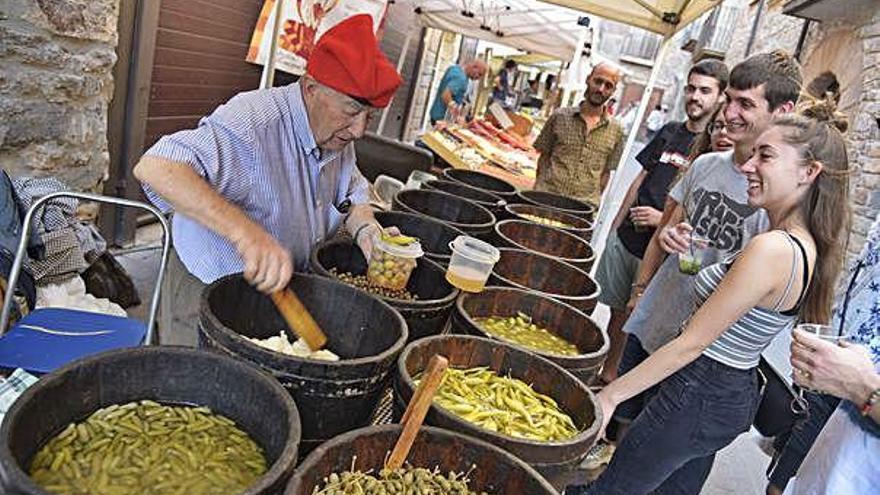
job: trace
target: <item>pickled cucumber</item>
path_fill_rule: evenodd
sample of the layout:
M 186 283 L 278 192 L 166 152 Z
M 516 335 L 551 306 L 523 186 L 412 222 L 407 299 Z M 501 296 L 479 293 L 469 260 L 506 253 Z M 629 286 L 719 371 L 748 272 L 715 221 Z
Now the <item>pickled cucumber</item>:
M 533 323 L 531 317 L 519 311 L 515 317 L 498 317 L 474 318 L 474 320 L 487 334 L 500 339 L 535 351 L 563 356 L 576 356 L 580 353 L 576 346 L 546 329 Z
M 169 406 L 145 400 L 99 409 L 82 422 L 71 424 L 41 448 L 30 462 L 29 474 L 33 481 L 47 491 L 59 495 L 79 495 L 154 494 L 185 493 L 189 495 L 242 493 L 267 471 L 267 463 L 262 449 L 230 419 L 213 413 L 205 407 Z

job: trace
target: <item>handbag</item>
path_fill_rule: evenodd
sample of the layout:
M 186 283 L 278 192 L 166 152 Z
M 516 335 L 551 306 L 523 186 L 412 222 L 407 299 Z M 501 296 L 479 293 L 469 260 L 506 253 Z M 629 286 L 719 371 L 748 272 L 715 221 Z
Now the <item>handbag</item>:
M 760 381 L 760 399 L 758 409 L 752 424 L 762 436 L 773 437 L 790 430 L 796 423 L 806 417 L 806 411 L 798 411 L 792 406 L 797 399 L 797 394 L 794 389 L 762 356 L 757 367 L 758 376 Z

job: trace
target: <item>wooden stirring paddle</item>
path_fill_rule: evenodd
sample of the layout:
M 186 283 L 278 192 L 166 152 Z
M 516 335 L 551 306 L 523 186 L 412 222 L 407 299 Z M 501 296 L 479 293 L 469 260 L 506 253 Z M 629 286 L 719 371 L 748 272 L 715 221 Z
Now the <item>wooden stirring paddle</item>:
M 448 360 L 440 355 L 434 355 L 429 362 L 427 368 L 422 377 L 418 387 L 413 395 L 401 420 L 402 431 L 384 467 L 393 470 L 401 468 L 415 440 L 416 436 L 433 401 L 434 396 L 442 380 L 444 373 L 448 366 Z
M 271 294 L 271 298 L 283 318 L 293 333 L 302 338 L 311 351 L 317 351 L 321 349 L 326 345 L 327 337 L 300 300 L 291 289 L 288 288 Z

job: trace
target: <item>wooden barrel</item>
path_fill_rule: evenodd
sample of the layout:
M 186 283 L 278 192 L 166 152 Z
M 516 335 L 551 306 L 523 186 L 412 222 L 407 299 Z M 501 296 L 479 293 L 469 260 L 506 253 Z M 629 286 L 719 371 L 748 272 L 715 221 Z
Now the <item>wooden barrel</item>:
M 395 195 L 392 204 L 392 209 L 396 211 L 404 211 L 418 214 L 433 218 L 459 229 L 472 236 L 481 236 L 490 235 L 496 220 L 493 214 L 487 209 L 471 201 L 444 192 L 433 190 L 402 190 Z
M 445 268 L 426 259 L 419 259 L 407 285 L 407 290 L 418 298 L 412 301 L 392 298 L 381 298 L 399 312 L 407 323 L 410 341 L 442 332 L 451 314 L 459 290 L 445 280 Z M 332 278 L 330 270 L 335 268 L 339 272 L 346 272 L 363 276 L 367 271 L 367 263 L 359 247 L 347 240 L 336 239 L 323 242 L 314 249 L 310 257 L 310 268 L 317 274 Z
M 452 254 L 450 244 L 455 238 L 466 234 L 461 230 L 427 216 L 397 211 L 389 212 L 375 212 L 375 219 L 384 227 L 396 226 L 402 233 L 418 238 L 427 258 L 443 266 L 447 266 Z
M 504 220 L 494 225 L 495 233 L 501 244 L 505 246 L 544 254 L 561 260 L 588 272 L 591 268 L 595 259 L 595 254 L 589 243 L 582 238 L 557 228 L 523 220 Z
M 328 337 L 327 348 L 340 356 L 341 360 L 335 362 L 301 358 L 268 350 L 244 338 L 265 338 L 277 335 L 286 325 L 270 298 L 257 291 L 238 274 L 222 277 L 207 287 L 202 296 L 199 327 L 199 345 L 256 366 L 275 377 L 293 396 L 297 403 L 304 405 L 300 412 L 302 424 L 302 455 L 324 441 L 343 432 L 368 425 L 390 380 L 393 366 L 407 339 L 408 333 L 406 323 L 397 311 L 378 298 L 337 281 L 311 274 L 295 273 L 290 286 Z
M 601 289 L 588 273 L 567 263 L 539 253 L 509 248 L 500 248 L 500 260 L 495 264 L 490 280 L 490 285 L 502 285 L 531 290 L 571 305 L 588 315 L 592 315 Z
M 564 368 L 587 384 L 595 377 L 604 362 L 609 346 L 609 341 L 605 332 L 593 319 L 574 308 L 548 297 L 520 289 L 504 287 L 488 287 L 479 293 L 464 293 L 458 298 L 452 319 L 452 328 L 453 332 L 498 339 L 482 329 L 474 320 L 475 318 L 498 317 L 512 317 L 521 312 L 531 317 L 533 323 L 547 329 L 552 333 L 575 345 L 580 353 L 575 356 L 566 356 L 538 351 L 515 343 L 509 343 L 524 350 L 538 354 Z
M 541 206 L 557 210 L 561 212 L 575 215 L 592 222 L 596 211 L 596 206 L 589 203 L 565 196 L 544 191 L 531 191 L 520 191 L 517 195 L 519 202 Z
M 572 227 L 555 227 L 568 232 L 574 234 L 584 239 L 589 242 L 592 237 L 594 227 L 592 222 L 581 217 L 550 208 L 529 204 L 509 204 L 504 208 L 509 217 L 539 223 L 525 215 L 544 218 L 564 223 Z
M 574 471 L 596 441 L 601 421 L 601 414 L 595 398 L 586 385 L 564 369 L 544 358 L 496 340 L 470 336 L 446 335 L 427 338 L 410 344 L 400 356 L 394 382 L 395 397 L 394 407 L 399 415 L 414 393 L 413 377 L 424 371 L 430 358 L 436 354 L 446 356 L 452 368 L 488 367 L 500 375 L 513 377 L 532 385 L 537 392 L 551 396 L 570 417 L 581 432 L 569 440 L 558 442 L 542 442 L 517 438 L 484 429 L 466 421 L 436 405 L 432 405 L 426 418 L 428 424 L 456 431 L 484 440 L 505 450 L 531 465 L 559 490 L 568 484 Z
M 0 430 L 0 469 L 3 495 L 51 495 L 31 481 L 26 472 L 38 450 L 71 423 L 81 421 L 99 409 L 118 404 L 147 400 L 173 405 L 185 404 L 203 406 L 232 420 L 264 450 L 269 470 L 245 491 L 246 495 L 278 493 L 286 484 L 296 464 L 298 444 L 300 440 L 300 419 L 295 403 L 278 382 L 254 367 L 230 358 L 196 349 L 153 346 L 109 351 L 74 361 L 42 377 L 16 400 L 6 415 Z
M 476 492 L 485 492 L 495 495 L 550 495 L 559 493 L 530 466 L 507 452 L 486 442 L 451 431 L 428 426 L 421 426 L 407 460 L 410 465 L 430 469 L 437 468 L 443 475 L 451 472 L 468 473 L 469 487 Z M 323 487 L 324 479 L 333 473 L 340 473 L 352 468 L 375 473 L 382 469 L 387 453 L 392 450 L 401 432 L 401 426 L 396 424 L 367 427 L 338 436 L 318 448 L 298 467 L 287 488 L 286 495 L 312 495 L 316 487 Z
M 515 198 L 518 189 L 507 181 L 491 175 L 476 171 L 461 169 L 450 168 L 443 171 L 443 177 L 449 180 L 462 183 L 491 193 L 499 196 L 509 202 Z
M 485 190 L 476 188 L 460 182 L 444 180 L 431 180 L 426 182 L 422 186 L 423 189 L 432 190 L 436 190 L 448 193 L 476 203 L 488 209 L 498 218 L 500 214 L 504 214 L 507 202 L 499 196 Z

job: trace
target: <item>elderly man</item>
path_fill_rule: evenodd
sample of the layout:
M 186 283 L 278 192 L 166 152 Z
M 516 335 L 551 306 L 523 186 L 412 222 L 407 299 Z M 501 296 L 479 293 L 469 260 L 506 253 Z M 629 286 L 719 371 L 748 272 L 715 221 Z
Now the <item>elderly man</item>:
M 174 249 L 163 295 L 160 341 L 164 344 L 195 345 L 198 304 L 203 287 L 222 276 L 243 271 L 245 279 L 265 294 L 277 291 L 288 285 L 294 270 L 306 268 L 311 247 L 344 226 L 368 256 L 372 237 L 381 230 L 368 205 L 368 184 L 356 167 L 353 141 L 361 137 L 375 109 L 387 106 L 402 79 L 379 49 L 370 15 L 357 15 L 333 27 L 323 35 L 307 62 L 306 73 L 297 84 L 239 94 L 200 121 L 199 127 L 162 137 L 133 169 L 151 201 L 166 211 L 174 210 L 173 229 Z
M 445 120 L 447 111 L 452 107 L 460 108 L 464 105 L 468 91 L 468 80 L 480 80 L 486 74 L 488 67 L 483 60 L 474 60 L 464 65 L 452 65 L 445 72 L 438 86 L 436 96 L 430 109 L 430 120 L 432 125 L 439 121 Z
M 625 140 L 621 124 L 607 116 L 606 103 L 615 91 L 623 75 L 619 68 L 607 63 L 602 63 L 594 67 L 587 80 L 587 88 L 584 101 L 577 107 L 559 109 L 551 115 L 533 145 L 541 154 L 538 161 L 536 190 L 547 191 L 586 201 L 598 206 L 602 192 L 608 181 L 611 172 L 616 166 L 620 158 Z

